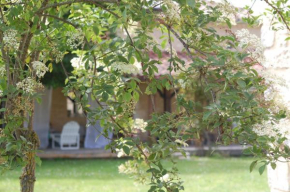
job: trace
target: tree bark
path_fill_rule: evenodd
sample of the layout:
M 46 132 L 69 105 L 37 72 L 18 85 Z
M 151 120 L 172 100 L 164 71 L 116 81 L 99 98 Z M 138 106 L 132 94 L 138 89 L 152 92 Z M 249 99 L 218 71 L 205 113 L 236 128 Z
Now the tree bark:
M 27 160 L 27 164 L 26 165 L 23 169 L 22 174 L 20 178 L 21 192 L 33 192 L 34 190 L 34 184 L 36 180 L 35 175 L 35 152 L 28 152 L 26 156 Z
M 36 180 L 35 173 L 36 162 L 35 161 L 36 151 L 39 146 L 39 140 L 37 135 L 35 131 L 25 129 L 27 130 L 23 130 L 21 135 L 26 138 L 31 143 L 30 148 L 26 153 L 25 156 L 26 165 L 23 167 L 22 174 L 20 177 L 20 180 L 21 192 L 33 192 L 34 190 L 34 184 Z

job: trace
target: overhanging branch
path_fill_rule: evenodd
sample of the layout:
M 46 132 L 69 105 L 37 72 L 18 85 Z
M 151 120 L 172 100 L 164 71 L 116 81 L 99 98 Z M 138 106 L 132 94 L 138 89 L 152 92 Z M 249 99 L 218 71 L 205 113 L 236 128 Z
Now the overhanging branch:
M 40 13 L 45 10 L 47 9 L 56 7 L 64 5 L 69 5 L 75 3 L 87 3 L 91 4 L 100 3 L 117 3 L 121 0 L 74 0 L 72 1 L 61 2 L 59 3 L 50 4 L 40 9 L 36 12 L 36 14 Z

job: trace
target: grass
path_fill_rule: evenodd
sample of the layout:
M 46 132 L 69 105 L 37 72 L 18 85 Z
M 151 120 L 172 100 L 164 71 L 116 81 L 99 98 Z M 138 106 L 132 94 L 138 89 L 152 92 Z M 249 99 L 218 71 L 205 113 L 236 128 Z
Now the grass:
M 35 187 L 35 192 L 144 192 L 148 190 L 148 186 L 134 184 L 133 180 L 124 175 L 119 174 L 117 167 L 126 160 L 95 160 L 44 160 L 41 167 L 37 167 L 37 181 Z M 249 166 L 252 160 L 249 158 L 200 158 L 194 157 L 190 160 L 178 160 L 178 167 L 181 173 L 181 177 L 185 183 L 185 191 L 188 192 L 269 192 L 267 181 L 267 175 L 265 172 L 261 177 L 256 170 L 249 174 Z M 20 169 L 17 169 L 0 176 L 0 192 L 19 192 L 19 181 Z

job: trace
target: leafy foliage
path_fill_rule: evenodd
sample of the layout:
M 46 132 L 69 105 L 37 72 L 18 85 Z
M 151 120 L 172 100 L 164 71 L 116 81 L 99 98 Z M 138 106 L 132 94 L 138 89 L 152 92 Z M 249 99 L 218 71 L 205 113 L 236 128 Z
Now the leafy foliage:
M 250 42 L 241 41 L 231 30 L 233 13 L 237 10 L 227 3 L 214 5 L 206 1 L 199 0 L 153 1 L 138 0 L 134 1 L 96 0 L 62 1 L 64 0 L 16 1 L 8 3 L 2 0 L 0 31 L 2 54 L 1 65 L 5 65 L 5 88 L 0 99 L 6 102 L 4 122 L 5 126 L 1 136 L 0 144 L 5 146 L 0 152 L 7 160 L 3 165 L 9 167 L 9 163 L 17 157 L 26 164 L 37 147 L 32 129 L 33 111 L 32 101 L 37 98 L 41 80 L 32 64 L 37 61 L 43 64 L 42 69 L 46 69 L 45 62 L 54 73 L 46 75 L 42 82 L 47 85 L 58 86 L 60 81 L 48 80 L 57 76 L 61 81 L 65 73 L 65 94 L 75 99 L 82 107 L 91 123 L 95 124 L 99 120 L 106 136 L 109 131 L 123 135 L 106 146 L 113 151 L 120 151 L 127 155 L 131 155 L 135 160 L 121 167 L 124 173 L 132 174 L 136 179 L 150 184 L 150 191 L 164 191 L 175 192 L 183 190 L 182 182 L 178 176 L 178 171 L 172 158 L 172 168 L 165 168 L 161 160 L 172 156 L 176 152 L 185 153 L 181 147 L 186 145 L 187 140 L 198 137 L 200 131 L 192 123 L 200 119 L 203 128 L 217 130 L 220 144 L 227 144 L 235 142 L 252 146 L 244 151 L 253 155 L 264 164 L 258 169 L 261 174 L 267 164 L 276 162 L 279 157 L 288 157 L 287 147 L 280 149 L 286 139 L 283 135 L 277 139 L 267 136 L 262 136 L 253 131 L 253 126 L 266 120 L 277 121 L 285 116 L 285 111 L 273 112 L 269 110 L 271 103 L 262 96 L 268 85 L 253 67 L 260 59 L 262 49 L 253 48 Z M 142 127 L 152 136 L 152 142 L 144 142 L 138 137 L 136 123 L 133 118 L 134 110 L 141 94 L 153 95 L 163 89 L 174 90 L 176 95 L 176 112 L 159 114 L 154 110 L 150 118 Z M 193 81 L 198 83 L 206 99 L 211 101 L 201 110 L 197 110 L 202 104 L 192 100 L 182 93 L 176 91 L 180 84 Z M 169 61 L 168 74 L 164 74 L 157 78 L 158 68 L 166 48 L 170 56 Z M 187 55 L 189 62 L 175 54 L 173 47 L 174 40 L 183 44 L 183 50 Z M 209 25 L 213 23 L 227 24 L 229 32 L 221 36 Z M 157 29 L 163 34 L 157 41 L 152 34 Z M 24 122 L 28 122 L 29 134 L 23 134 Z M 146 163 L 147 171 L 141 171 L 139 161 Z M 148 54 L 152 51 L 157 55 L 158 59 L 151 59 Z M 139 88 L 144 83 L 147 87 L 144 93 Z M 76 55 L 73 59 L 67 55 L 68 51 Z M 68 59 L 73 64 L 74 70 L 68 65 Z M 93 102 L 98 104 L 97 108 L 90 107 Z M 251 171 L 258 161 L 256 161 L 250 166 Z M 19 155 L 19 151 L 24 151 L 24 156 Z M 171 74 L 178 71 L 178 75 Z M 149 178 L 143 175 L 149 174 Z

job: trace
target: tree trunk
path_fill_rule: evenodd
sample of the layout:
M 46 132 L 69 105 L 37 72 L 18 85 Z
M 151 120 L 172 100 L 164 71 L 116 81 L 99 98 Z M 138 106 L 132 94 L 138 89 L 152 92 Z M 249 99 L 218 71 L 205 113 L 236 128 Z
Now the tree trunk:
M 20 177 L 21 192 L 33 192 L 34 190 L 34 184 L 36 180 L 35 173 L 36 161 L 35 163 L 36 150 L 38 149 L 39 145 L 39 140 L 37 135 L 36 132 L 30 129 L 26 129 L 21 131 L 21 135 L 27 139 L 27 141 L 31 143 L 29 150 L 26 152 L 25 157 L 26 165 L 23 167 L 22 174 Z
M 21 192 L 33 192 L 34 190 L 34 184 L 36 179 L 35 176 L 35 152 L 28 152 L 26 156 L 27 160 L 27 164 L 26 165 L 23 169 L 22 174 L 20 178 Z

